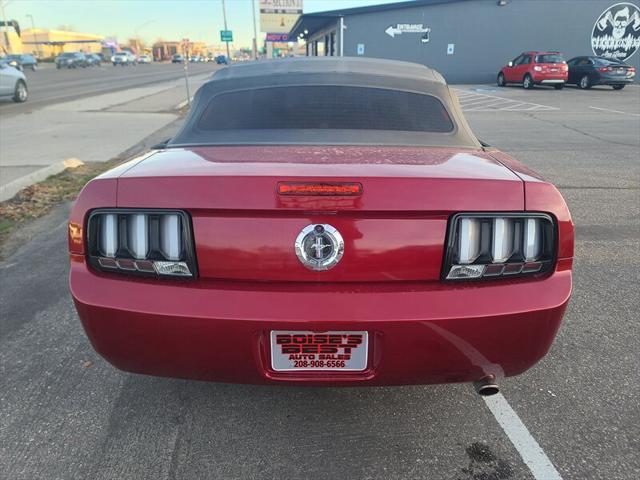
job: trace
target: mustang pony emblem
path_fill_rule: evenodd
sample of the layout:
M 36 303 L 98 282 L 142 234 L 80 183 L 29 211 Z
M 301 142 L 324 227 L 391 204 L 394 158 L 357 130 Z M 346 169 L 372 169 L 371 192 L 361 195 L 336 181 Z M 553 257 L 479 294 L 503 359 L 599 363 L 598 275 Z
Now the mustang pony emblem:
M 338 231 L 333 226 L 326 224 L 316 224 L 307 226 L 300 232 L 295 241 L 295 251 L 298 258 L 303 265 L 309 269 L 319 271 L 327 270 L 335 266 L 340 260 L 344 252 L 344 242 L 342 237 Z

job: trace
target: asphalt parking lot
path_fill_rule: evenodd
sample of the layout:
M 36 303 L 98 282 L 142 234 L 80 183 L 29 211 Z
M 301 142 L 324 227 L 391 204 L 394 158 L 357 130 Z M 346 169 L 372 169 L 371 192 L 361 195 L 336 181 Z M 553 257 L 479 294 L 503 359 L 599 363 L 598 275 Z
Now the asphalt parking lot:
M 640 374 L 640 325 L 638 321 L 640 306 L 640 87 L 631 86 L 622 91 L 537 88 L 529 92 L 517 87 L 457 85 L 455 89 L 477 137 L 513 155 L 556 184 L 567 200 L 577 228 L 574 295 L 550 355 L 528 373 L 503 381 L 500 400 L 485 400 L 475 394 L 471 385 L 421 386 L 373 388 L 310 388 L 231 385 L 147 377 L 118 372 L 94 353 L 82 330 L 67 289 L 66 222 L 67 204 L 18 232 L 13 241 L 20 247 L 0 264 L 0 479 L 47 479 L 330 478 L 499 480 L 504 479 L 640 479 Z

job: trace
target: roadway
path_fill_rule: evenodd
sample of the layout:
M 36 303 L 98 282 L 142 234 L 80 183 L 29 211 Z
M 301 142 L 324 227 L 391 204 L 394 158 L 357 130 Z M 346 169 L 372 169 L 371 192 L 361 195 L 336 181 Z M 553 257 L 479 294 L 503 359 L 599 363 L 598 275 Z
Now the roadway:
M 26 71 L 30 97 L 25 103 L 17 104 L 10 100 L 0 101 L 1 135 L 0 150 L 0 201 L 9 198 L 22 188 L 62 170 L 65 160 L 76 158 L 84 162 L 105 161 L 117 156 L 143 138 L 174 120 L 179 113 L 175 107 L 186 100 L 183 65 L 158 63 L 131 67 L 115 67 L 108 65 L 91 68 L 58 70 L 48 65 L 34 72 Z M 190 95 L 220 66 L 208 64 L 189 64 Z
M 50 65 L 46 65 L 34 72 L 29 70 L 25 71 L 29 92 L 29 100 L 22 104 L 15 103 L 9 99 L 0 99 L 0 115 L 4 116 L 28 112 L 49 105 L 75 99 L 179 79 L 184 76 L 184 70 L 182 64 L 155 63 L 128 67 L 115 67 L 110 64 L 104 64 L 99 67 L 72 69 L 56 69 Z M 212 63 L 188 65 L 189 75 L 197 75 L 208 72 L 213 72 L 217 67 Z

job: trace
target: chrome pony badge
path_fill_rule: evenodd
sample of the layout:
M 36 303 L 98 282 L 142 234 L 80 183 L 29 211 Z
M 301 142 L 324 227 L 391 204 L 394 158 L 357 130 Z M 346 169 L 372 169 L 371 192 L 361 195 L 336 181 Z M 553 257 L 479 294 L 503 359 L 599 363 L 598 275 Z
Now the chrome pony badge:
M 309 225 L 300 232 L 295 241 L 295 251 L 298 258 L 302 264 L 310 270 L 319 271 L 329 270 L 339 262 L 344 252 L 344 241 L 337 229 L 330 225 L 326 224 L 317 224 L 313 225 Z

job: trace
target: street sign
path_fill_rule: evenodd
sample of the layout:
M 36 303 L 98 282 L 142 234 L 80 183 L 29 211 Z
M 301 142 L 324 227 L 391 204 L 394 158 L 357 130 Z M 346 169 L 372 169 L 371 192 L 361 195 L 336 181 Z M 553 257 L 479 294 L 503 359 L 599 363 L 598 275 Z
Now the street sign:
M 404 33 L 418 33 L 427 34 L 432 30 L 428 27 L 425 27 L 424 24 L 398 24 L 395 26 L 389 26 L 385 31 L 386 34 L 393 38 L 398 35 L 402 35 Z
M 190 49 L 190 42 L 189 38 L 183 38 L 181 42 L 181 48 L 182 52 L 185 57 L 187 56 Z
M 263 32 L 280 33 L 288 33 L 303 12 L 303 0 L 260 0 L 259 4 L 260 16 L 260 30 Z
M 221 30 L 220 33 L 220 41 L 223 42 L 233 42 L 233 32 L 230 30 Z
M 266 41 L 269 42 L 288 42 L 288 34 L 286 33 L 267 33 L 266 36 Z

